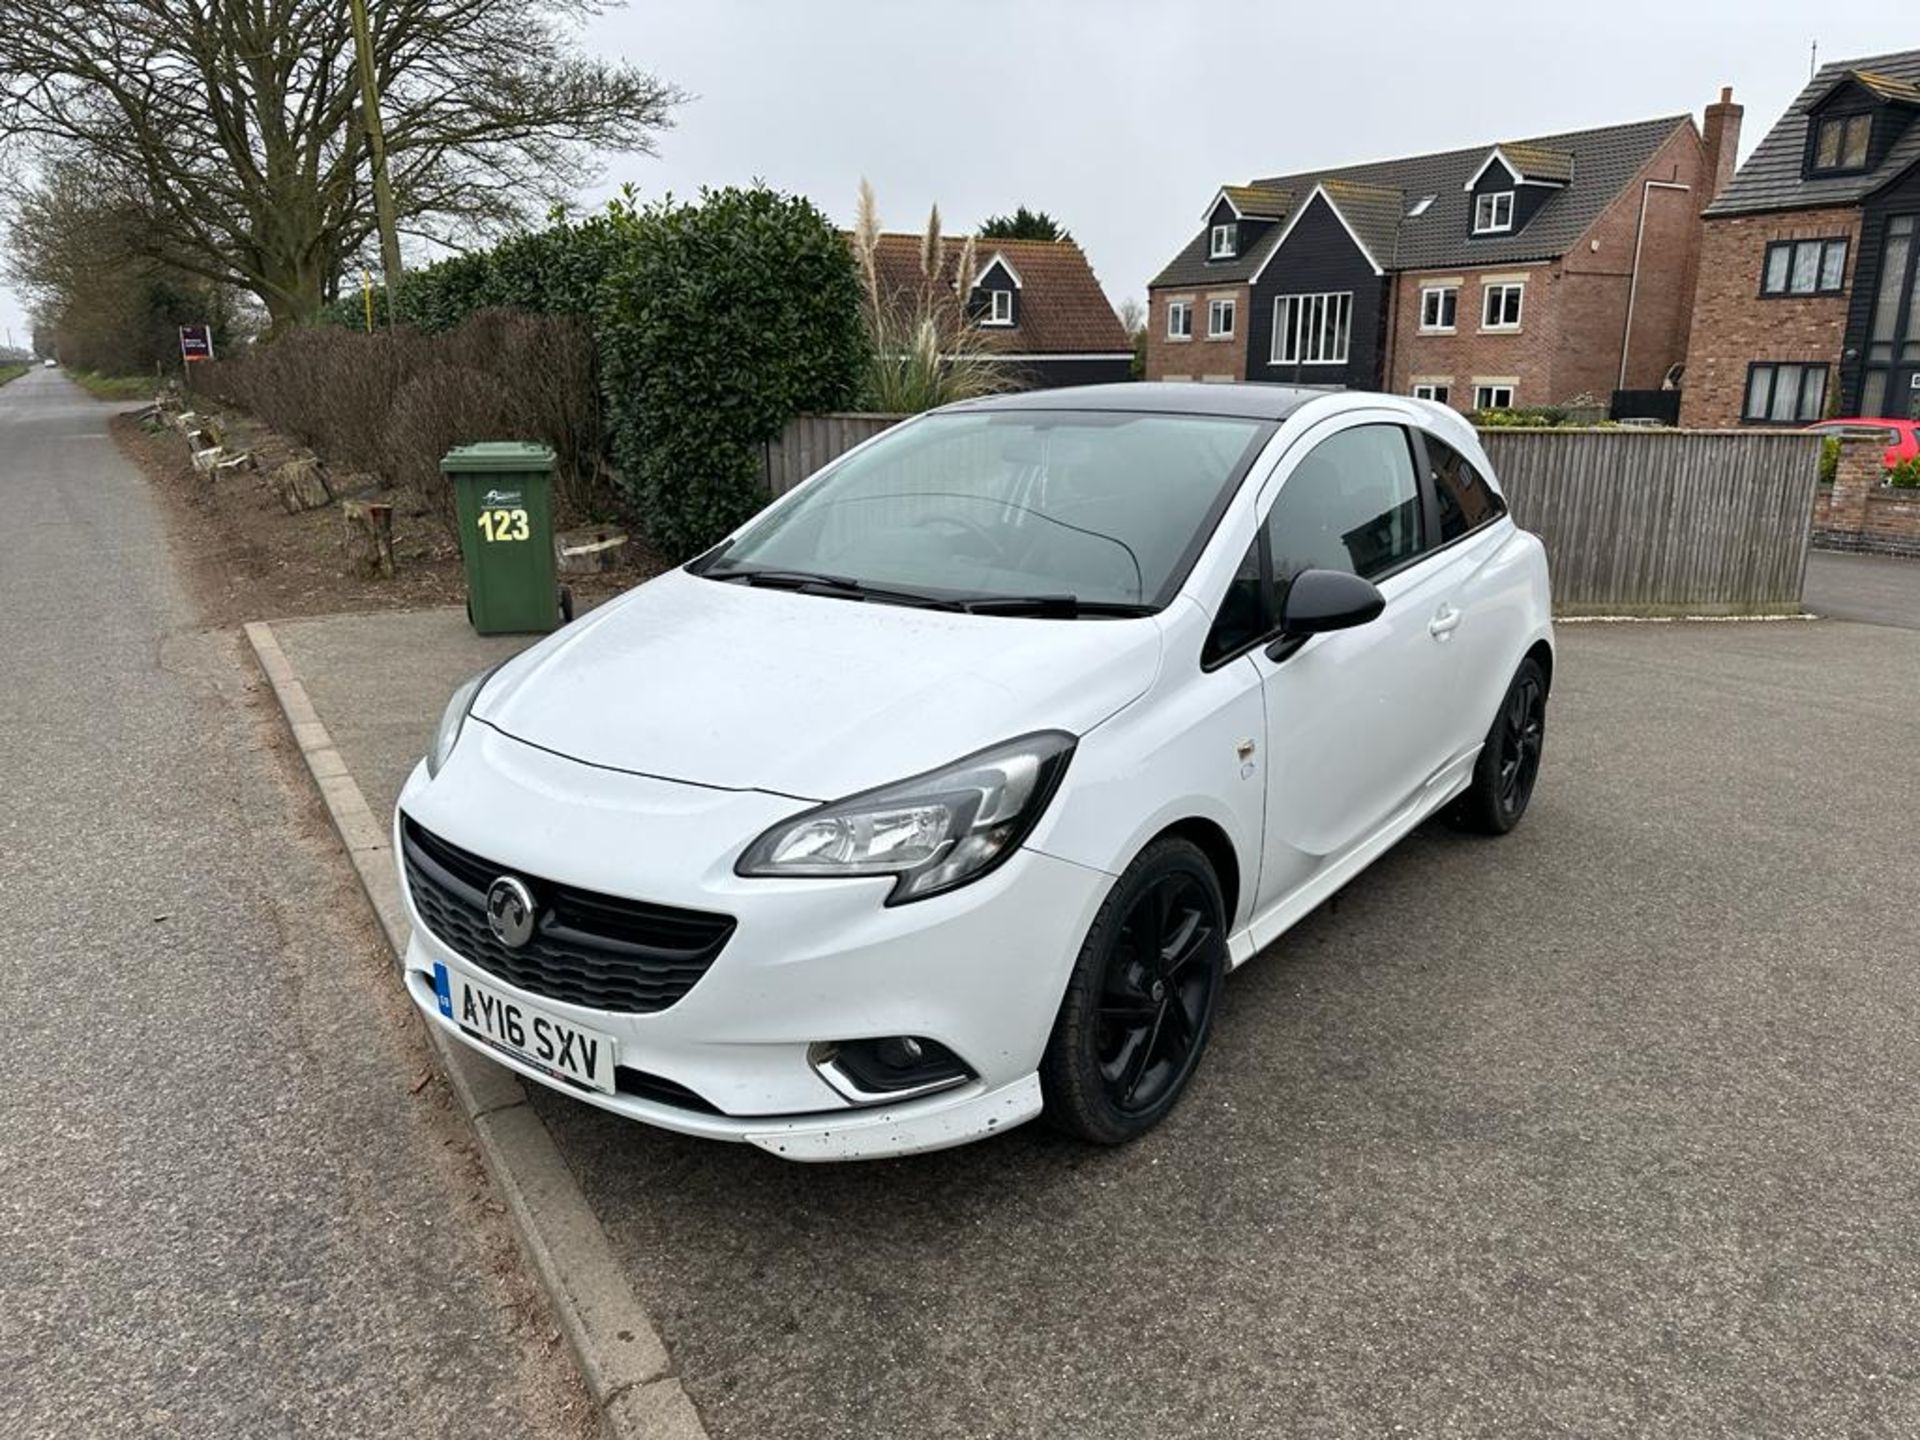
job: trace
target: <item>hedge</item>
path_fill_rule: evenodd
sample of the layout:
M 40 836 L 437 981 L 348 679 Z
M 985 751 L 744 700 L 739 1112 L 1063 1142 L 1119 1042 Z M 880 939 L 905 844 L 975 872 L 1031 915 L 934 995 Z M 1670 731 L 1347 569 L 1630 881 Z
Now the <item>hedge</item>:
M 796 414 L 853 406 L 869 356 L 857 270 L 844 238 L 811 202 L 758 186 L 704 191 L 697 203 L 636 204 L 630 191 L 597 216 L 574 222 L 558 216 L 548 228 L 411 272 L 403 280 L 399 307 L 408 326 L 430 334 L 453 330 L 483 311 L 501 309 L 580 317 L 591 326 L 610 452 L 639 523 L 663 552 L 684 557 L 708 546 L 763 505 L 759 450 Z M 365 328 L 364 297 L 356 291 L 329 307 L 324 319 L 347 329 Z M 385 296 L 376 295 L 376 322 L 385 325 Z
M 809 201 L 758 187 L 703 191 L 699 204 L 661 203 L 611 212 L 619 238 L 598 295 L 594 319 L 613 458 L 656 543 L 671 554 L 690 555 L 714 542 L 762 506 L 761 447 L 797 414 L 847 408 L 855 402 L 868 356 L 857 272 L 846 241 Z

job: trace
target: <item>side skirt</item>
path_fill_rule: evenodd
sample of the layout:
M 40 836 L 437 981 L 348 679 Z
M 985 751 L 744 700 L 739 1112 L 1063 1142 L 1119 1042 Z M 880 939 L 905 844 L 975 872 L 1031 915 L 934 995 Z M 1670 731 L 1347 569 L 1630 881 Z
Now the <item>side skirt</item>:
M 1290 928 L 1311 913 L 1412 830 L 1467 789 L 1482 747 L 1477 746 L 1430 778 L 1413 800 L 1374 832 L 1336 859 L 1328 862 L 1307 881 L 1257 915 L 1228 939 L 1228 966 L 1235 969 L 1275 941 Z

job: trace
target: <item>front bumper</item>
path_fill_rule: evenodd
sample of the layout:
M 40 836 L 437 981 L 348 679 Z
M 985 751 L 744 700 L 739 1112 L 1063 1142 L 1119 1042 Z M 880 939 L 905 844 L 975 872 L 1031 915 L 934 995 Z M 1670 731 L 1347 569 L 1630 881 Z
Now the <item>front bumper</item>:
M 732 874 L 733 859 L 756 834 L 809 803 L 758 792 L 721 791 L 585 766 L 517 742 L 480 723 L 472 723 L 437 780 L 418 767 L 401 795 L 401 809 L 434 834 L 518 874 L 661 904 L 730 914 L 737 928 L 708 971 L 679 1002 L 651 1014 L 612 1014 L 521 991 L 465 959 L 428 930 L 407 891 L 412 934 L 404 961 L 408 991 L 429 1021 L 529 1079 L 636 1120 L 693 1135 L 752 1143 L 789 1158 L 818 1160 L 911 1153 L 958 1144 L 1031 1119 L 1041 1109 L 1037 1069 L 1071 966 L 1113 877 L 1027 850 L 975 884 L 907 906 L 883 906 L 890 880 L 749 880 Z M 690 1091 L 712 1111 L 622 1091 L 612 1094 L 583 1089 L 491 1047 L 439 1012 L 432 974 L 436 962 L 616 1039 L 620 1064 Z M 822 1078 L 808 1058 L 813 1044 L 907 1034 L 938 1041 L 966 1061 L 977 1078 L 925 1098 L 855 1106 Z

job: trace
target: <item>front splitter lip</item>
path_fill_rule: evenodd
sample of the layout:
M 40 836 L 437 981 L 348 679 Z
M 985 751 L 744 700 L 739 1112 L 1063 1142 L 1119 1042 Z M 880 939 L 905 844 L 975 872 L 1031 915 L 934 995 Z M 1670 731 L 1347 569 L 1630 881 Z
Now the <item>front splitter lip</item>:
M 1021 1125 L 1042 1112 L 1042 1092 L 1037 1072 L 991 1090 L 979 1082 L 897 1105 L 788 1116 L 759 1116 L 740 1119 L 685 1110 L 624 1095 L 607 1095 L 569 1085 L 510 1055 L 487 1046 L 440 1012 L 432 983 L 426 974 L 409 966 L 406 973 L 407 991 L 424 1018 L 475 1053 L 553 1091 L 642 1123 L 701 1138 L 751 1144 L 786 1159 L 811 1163 L 914 1155 L 956 1146 Z

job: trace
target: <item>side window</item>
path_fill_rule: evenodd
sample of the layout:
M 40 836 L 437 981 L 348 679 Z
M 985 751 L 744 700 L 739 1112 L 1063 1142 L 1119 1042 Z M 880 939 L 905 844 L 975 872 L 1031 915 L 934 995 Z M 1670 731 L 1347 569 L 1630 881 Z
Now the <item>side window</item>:
M 1444 544 L 1465 535 L 1505 513 L 1505 503 L 1473 465 L 1444 442 L 1430 434 L 1423 433 L 1438 503 L 1440 526 L 1439 543 Z
M 1313 448 L 1284 482 L 1266 524 L 1274 577 L 1281 594 L 1296 575 L 1309 568 L 1343 570 L 1372 579 L 1416 557 L 1423 548 L 1421 502 L 1409 436 L 1399 425 L 1363 425 L 1336 434 Z
M 1265 636 L 1272 627 L 1268 614 L 1259 539 L 1255 538 L 1234 575 L 1202 650 L 1202 663 L 1209 666 L 1246 648 Z

